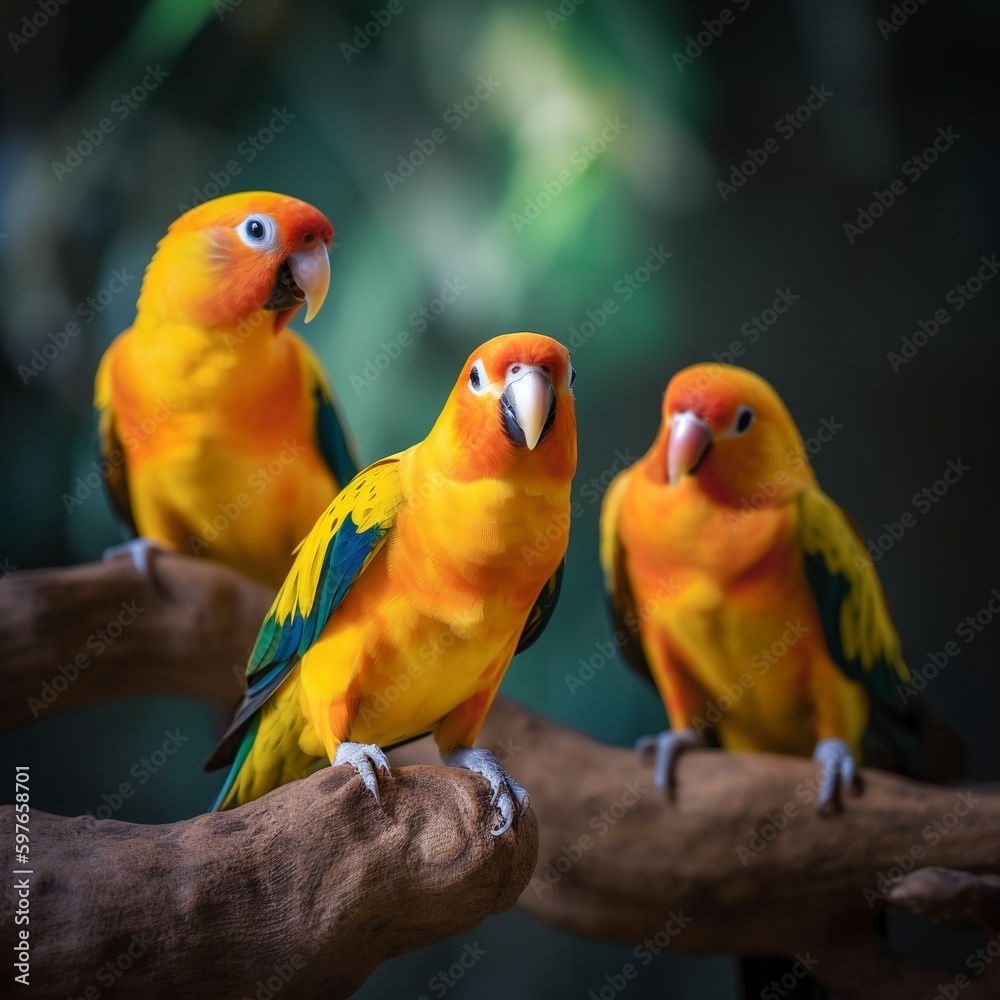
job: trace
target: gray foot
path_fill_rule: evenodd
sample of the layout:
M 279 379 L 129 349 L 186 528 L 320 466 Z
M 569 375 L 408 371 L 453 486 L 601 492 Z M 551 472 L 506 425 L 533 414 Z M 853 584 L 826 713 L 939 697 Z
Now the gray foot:
M 443 763 L 448 766 L 462 767 L 483 775 L 490 783 L 493 793 L 491 802 L 495 804 L 500 815 L 500 823 L 490 831 L 496 836 L 503 834 L 510 828 L 515 818 L 527 809 L 530 801 L 528 794 L 504 769 L 489 751 L 477 748 L 459 747 L 450 752 L 441 754 Z
M 826 738 L 817 743 L 813 753 L 813 760 L 823 763 L 823 770 L 821 775 L 818 808 L 822 812 L 835 803 L 839 789 L 857 791 L 856 763 L 849 745 L 839 738 Z
M 102 555 L 102 560 L 106 561 L 120 555 L 129 554 L 136 569 L 140 576 L 151 579 L 150 567 L 151 553 L 158 551 L 165 551 L 162 547 L 152 540 L 140 537 L 125 543 L 107 548 Z
M 663 792 L 668 792 L 674 785 L 674 767 L 677 756 L 686 749 L 704 746 L 699 735 L 692 729 L 668 730 L 658 734 L 641 737 L 635 744 L 634 748 L 637 753 L 643 754 L 650 749 L 655 749 L 654 770 L 654 782 Z
M 390 773 L 390 764 L 382 750 L 376 744 L 364 744 L 356 742 L 343 742 L 338 745 L 332 766 L 348 764 L 354 767 L 377 802 L 379 802 L 379 794 L 377 778 L 377 772 Z

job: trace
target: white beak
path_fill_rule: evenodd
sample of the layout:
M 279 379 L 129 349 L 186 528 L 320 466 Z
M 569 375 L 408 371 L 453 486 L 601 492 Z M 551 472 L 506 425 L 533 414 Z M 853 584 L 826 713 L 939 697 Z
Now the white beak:
M 291 254 L 287 259 L 292 278 L 305 295 L 307 307 L 305 322 L 310 322 L 320 309 L 326 298 L 330 282 L 330 269 L 328 249 L 321 240 L 312 248 Z
M 540 368 L 521 364 L 513 366 L 508 373 L 505 383 L 504 394 L 509 402 L 514 418 L 524 435 L 526 447 L 532 451 L 537 444 L 547 420 L 553 399 L 553 391 L 549 375 Z

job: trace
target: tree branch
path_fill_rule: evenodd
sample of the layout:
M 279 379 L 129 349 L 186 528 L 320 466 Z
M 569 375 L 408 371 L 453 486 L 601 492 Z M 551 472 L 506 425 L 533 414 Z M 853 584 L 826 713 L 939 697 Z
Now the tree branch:
M 237 809 L 160 827 L 31 813 L 32 856 L 36 858 L 30 901 L 32 997 L 101 996 L 113 982 L 115 998 L 258 996 L 258 983 L 281 982 L 282 997 L 348 997 L 381 962 L 476 926 L 484 917 L 511 907 L 529 879 L 537 852 L 537 825 L 530 810 L 512 830 L 497 838 L 489 830 L 496 817 L 486 780 L 462 769 L 410 767 L 380 780 L 381 807 L 350 767 L 328 768 Z M 4 843 L 13 843 L 13 806 L 1 809 Z
M 16 572 L 0 584 L 0 661 L 3 665 L 5 697 L 0 703 L 0 727 L 7 728 L 78 707 L 137 695 L 172 694 L 234 705 L 243 692 L 242 673 L 254 640 L 274 594 L 215 562 L 156 552 L 150 557 L 151 577 L 140 577 L 128 556 L 67 568 Z
M 650 766 L 627 749 L 605 746 L 498 699 L 478 742 L 491 749 L 529 791 L 540 818 L 541 854 L 520 904 L 548 924 L 591 936 L 686 951 L 813 957 L 813 977 L 850 998 L 928 996 L 955 977 L 943 971 L 919 968 L 888 953 L 874 929 L 874 914 L 892 904 L 939 919 L 997 926 L 1000 861 L 1000 795 L 995 791 L 943 788 L 865 769 L 863 796 L 848 798 L 844 812 L 824 819 L 815 812 L 817 765 L 804 759 L 695 750 L 679 758 L 676 799 L 668 801 L 652 786 Z M 117 617 L 122 602 L 136 601 L 143 610 L 43 711 L 50 712 L 115 697 L 164 691 L 225 702 L 239 694 L 232 665 L 243 663 L 270 601 L 270 593 L 211 562 L 164 554 L 153 559 L 157 588 L 138 578 L 128 559 L 71 569 L 15 574 L 0 590 L 0 659 L 6 666 L 9 696 L 0 712 L 0 724 L 13 725 L 32 719 L 29 699 L 87 644 L 90 637 Z M 290 786 L 225 817 L 204 817 L 168 828 L 141 828 L 82 820 L 49 820 L 98 829 L 171 831 L 150 836 L 178 868 L 168 876 L 182 898 L 191 896 L 192 871 L 178 847 L 186 825 L 210 844 L 212 831 L 229 828 L 250 857 L 279 820 L 289 833 L 317 822 L 282 811 L 340 772 L 338 768 Z M 242 908 L 206 921 L 202 947 L 211 953 L 213 935 L 231 947 L 240 926 L 259 944 L 254 909 L 261 900 L 240 898 Z M 155 934 L 188 934 L 188 923 L 213 909 L 196 893 L 195 909 L 156 924 Z M 139 868 L 128 853 L 138 833 L 107 839 L 107 857 L 94 863 Z M 350 826 L 357 803 L 336 810 L 341 852 L 365 832 Z M 1000 994 L 1000 960 L 964 996 Z M 397 751 L 397 762 L 438 761 L 433 748 L 418 743 Z M 245 878 L 243 869 L 224 866 L 231 844 L 219 853 L 219 890 Z M 409 903 L 386 907 L 410 920 L 421 920 L 424 900 L 414 895 Z M 459 808 L 446 809 L 437 836 L 468 822 Z M 284 869 L 277 861 L 248 880 L 268 886 Z M 301 905 L 319 905 L 307 879 L 298 880 Z M 402 863 L 404 836 L 386 866 L 392 878 L 401 878 L 391 858 Z M 254 815 L 257 824 L 218 827 Z M 87 954 L 105 955 L 96 938 Z M 279 937 L 287 954 L 295 952 L 290 939 Z M 278 962 L 277 950 L 269 949 L 266 962 Z M 392 784 L 412 781 L 403 770 Z M 212 872 L 214 860 L 196 871 Z
M 676 795 L 669 801 L 653 787 L 650 765 L 629 749 L 608 746 L 547 721 L 503 699 L 497 699 L 478 741 L 498 754 L 515 778 L 529 790 L 540 827 L 540 855 L 532 881 L 519 903 L 545 923 L 588 936 L 694 952 L 727 952 L 742 956 L 811 956 L 817 963 L 810 975 L 844 997 L 892 1000 L 933 995 L 938 983 L 952 983 L 953 974 L 914 966 L 889 953 L 875 931 L 874 915 L 892 903 L 951 922 L 955 916 L 987 925 L 995 918 L 999 880 L 969 874 L 1000 871 L 1000 793 L 927 785 L 875 770 L 863 769 L 864 794 L 848 798 L 844 811 L 825 818 L 816 812 L 818 765 L 808 760 L 778 755 L 688 751 L 678 759 Z M 433 750 L 422 741 L 394 752 L 395 763 L 430 759 Z M 984 981 L 966 996 L 994 996 L 1000 980 Z

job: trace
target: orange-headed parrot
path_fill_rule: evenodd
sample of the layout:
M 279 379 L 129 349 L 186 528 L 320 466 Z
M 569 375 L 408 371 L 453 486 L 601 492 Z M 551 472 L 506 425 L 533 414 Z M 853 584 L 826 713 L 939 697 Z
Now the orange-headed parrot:
M 446 764 L 471 768 L 489 778 L 501 818 L 495 833 L 506 831 L 526 795 L 489 752 L 471 748 L 511 658 L 534 642 L 546 625 L 557 601 L 569 530 L 570 490 L 577 459 L 572 367 L 567 350 L 551 338 L 523 332 L 494 338 L 472 353 L 434 426 L 422 442 L 366 468 L 342 490 L 306 537 L 262 627 L 247 668 L 248 691 L 230 729 L 207 766 L 235 762 L 214 807 L 229 809 L 329 763 L 354 765 L 377 799 L 377 770 L 389 770 L 382 750 L 432 732 Z
M 251 577 L 277 588 L 291 567 L 293 549 L 357 469 L 320 362 L 286 324 L 304 304 L 308 323 L 320 308 L 328 290 L 332 225 L 318 209 L 294 198 L 266 191 L 225 195 L 188 211 L 170 226 L 146 270 L 133 325 L 112 342 L 99 365 L 95 388 L 101 450 L 110 498 L 121 519 L 138 540 L 128 545 L 141 570 L 149 548 L 162 547 L 218 559 Z
M 818 486 L 802 439 L 789 412 L 771 386 L 750 371 L 719 364 L 699 364 L 674 376 L 665 394 L 660 431 L 648 452 L 613 481 L 604 498 L 601 521 L 601 558 L 613 616 L 630 663 L 655 683 L 665 704 L 672 731 L 640 740 L 637 748 L 656 748 L 655 782 L 663 789 L 670 783 L 673 758 L 680 749 L 709 737 L 726 749 L 812 755 L 825 765 L 818 797 L 821 808 L 833 800 L 839 784 L 854 785 L 856 761 L 913 776 L 941 777 L 946 762 L 930 746 L 931 733 L 961 757 L 960 741 L 919 702 L 899 693 L 910 677 L 876 571 L 853 522 Z

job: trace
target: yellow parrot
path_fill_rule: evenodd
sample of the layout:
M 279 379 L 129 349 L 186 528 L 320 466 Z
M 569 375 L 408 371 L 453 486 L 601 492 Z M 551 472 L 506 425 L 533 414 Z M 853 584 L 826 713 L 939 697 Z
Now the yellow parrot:
M 665 704 L 672 731 L 638 741 L 637 749 L 656 749 L 655 780 L 662 789 L 672 781 L 672 762 L 679 750 L 710 737 L 724 748 L 812 756 L 825 764 L 817 801 L 822 809 L 833 800 L 839 787 L 854 786 L 856 761 L 933 781 L 952 777 L 964 767 L 962 741 L 901 688 L 910 677 L 876 571 L 852 520 L 818 487 L 804 443 L 789 412 L 770 384 L 748 370 L 717 364 L 702 364 L 683 370 L 672 379 L 664 397 L 662 424 L 649 452 L 613 480 L 602 505 L 601 558 L 612 614 L 630 664 L 655 683 Z
M 327 296 L 332 225 L 318 209 L 296 199 L 267 191 L 225 195 L 188 211 L 170 226 L 146 270 L 133 325 L 111 343 L 97 371 L 95 392 L 101 450 L 111 501 L 128 529 L 140 538 L 127 545 L 141 572 L 153 547 L 212 557 L 276 589 L 289 571 L 293 550 L 334 496 L 358 471 L 319 361 L 286 323 L 304 305 L 309 323 Z
M 501 817 L 495 833 L 508 829 L 526 794 L 487 751 L 471 748 L 511 658 L 535 640 L 549 620 L 558 597 L 570 521 L 570 488 L 576 465 L 576 427 L 572 383 L 575 376 L 566 348 L 550 338 L 522 332 L 494 338 L 471 354 L 440 416 L 424 440 L 363 470 L 337 497 L 304 540 L 260 632 L 247 669 L 248 691 L 229 731 L 207 766 L 233 765 L 214 808 L 232 808 L 329 763 L 354 765 L 377 800 L 377 771 L 389 771 L 382 750 L 432 732 L 446 764 L 473 769 L 489 778 Z

